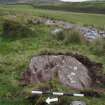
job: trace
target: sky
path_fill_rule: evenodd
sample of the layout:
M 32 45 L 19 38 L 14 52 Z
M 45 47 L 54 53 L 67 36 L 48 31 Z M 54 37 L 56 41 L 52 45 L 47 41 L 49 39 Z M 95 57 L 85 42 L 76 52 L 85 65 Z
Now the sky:
M 87 1 L 85 0 L 61 0 L 64 1 L 69 1 L 72 2 L 70 1 L 74 2 L 78 2 Z

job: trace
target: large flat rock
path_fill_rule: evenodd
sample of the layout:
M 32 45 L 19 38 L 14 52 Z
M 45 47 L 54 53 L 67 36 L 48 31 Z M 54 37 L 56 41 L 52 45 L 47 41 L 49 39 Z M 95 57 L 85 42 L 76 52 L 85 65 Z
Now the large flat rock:
M 36 83 L 47 82 L 45 81 L 53 80 L 56 76 L 59 80 L 63 85 L 78 89 L 82 89 L 89 88 L 91 86 L 92 80 L 90 76 L 89 77 L 88 69 L 80 62 L 75 58 L 70 56 L 62 55 L 39 55 L 41 56 L 36 56 L 32 58 L 28 68 L 27 71 L 24 72 L 22 76 L 22 79 L 25 84 Z

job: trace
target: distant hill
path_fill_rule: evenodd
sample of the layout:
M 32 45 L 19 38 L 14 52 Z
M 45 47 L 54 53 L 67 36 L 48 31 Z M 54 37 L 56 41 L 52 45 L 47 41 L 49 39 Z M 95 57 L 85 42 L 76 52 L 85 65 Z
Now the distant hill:
M 92 1 L 80 2 L 65 2 L 56 4 L 52 5 L 54 4 L 46 5 L 37 5 L 33 4 L 33 7 L 37 8 L 48 9 L 56 10 L 67 11 L 77 12 L 92 13 L 100 13 L 105 14 L 105 0 L 92 0 L 94 1 L 90 0 Z
M 11 3 L 33 3 L 37 4 L 42 3 L 46 4 L 47 3 L 55 3 L 61 1 L 59 0 L 0 0 L 0 3 L 10 4 Z
M 50 3 L 51 4 L 61 2 L 61 0 L 0 0 L 0 3 L 10 4 L 13 3 L 28 3 L 41 4 L 49 4 Z M 90 2 L 95 1 L 99 1 L 97 2 L 101 1 L 105 1 L 105 0 L 86 0 Z
M 5 4 L 12 3 L 28 3 L 34 1 L 32 0 L 0 0 L 0 3 L 7 3 Z
M 88 0 L 91 1 L 95 1 L 100 2 L 101 1 L 105 1 L 105 0 Z

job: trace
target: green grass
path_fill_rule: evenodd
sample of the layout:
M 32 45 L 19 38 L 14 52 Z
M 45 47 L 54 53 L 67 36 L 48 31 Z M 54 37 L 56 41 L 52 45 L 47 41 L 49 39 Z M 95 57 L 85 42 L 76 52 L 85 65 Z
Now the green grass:
M 91 48 L 89 44 L 78 44 L 70 43 L 66 45 L 61 41 L 57 41 L 52 39 L 50 39 L 50 33 L 53 28 L 54 27 L 49 27 L 41 25 L 31 25 L 31 29 L 32 28 L 37 32 L 34 37 L 34 35 L 30 37 L 26 37 L 12 40 L 4 37 L 0 36 L 0 105 L 31 105 L 31 103 L 26 102 L 25 98 L 27 97 L 26 91 L 27 93 L 36 87 L 37 87 L 37 85 L 33 86 L 32 85 L 26 86 L 25 87 L 21 86 L 19 81 L 21 77 L 21 73 L 26 70 L 27 67 L 32 56 L 35 55 L 40 54 L 38 53 L 48 50 L 46 51 L 55 52 L 73 52 L 82 54 L 89 57 L 92 60 L 100 62 L 104 64 L 105 60 L 105 57 L 102 53 L 99 57 L 97 54 L 94 54 L 94 51 L 90 50 Z M 65 20 L 69 22 L 73 22 L 77 23 L 81 25 L 86 24 L 94 24 L 99 27 L 104 26 L 105 24 L 105 15 L 91 14 L 74 13 L 68 12 L 51 11 L 47 10 L 35 9 L 30 6 L 24 5 L 25 6 L 19 5 L 8 5 L 0 5 L 0 33 L 2 33 L 2 24 L 5 19 L 15 19 L 15 20 L 20 22 L 23 24 L 27 24 L 27 19 L 37 18 L 37 16 L 46 16 L 57 19 Z M 104 101 L 105 96 L 102 96 L 104 97 L 99 99 L 97 98 L 83 98 L 80 100 L 85 100 L 88 104 L 89 105 L 105 105 L 105 99 Z M 55 81 L 52 81 L 53 86 L 55 91 L 67 91 L 69 90 Z M 66 101 L 74 100 L 76 98 L 69 98 L 65 97 L 62 103 Z M 12 16 L 16 15 L 16 17 L 15 18 Z

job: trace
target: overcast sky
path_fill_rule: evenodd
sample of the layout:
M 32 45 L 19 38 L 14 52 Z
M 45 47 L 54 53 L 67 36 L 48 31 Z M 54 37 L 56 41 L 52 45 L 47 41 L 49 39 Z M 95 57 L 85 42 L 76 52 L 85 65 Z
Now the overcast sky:
M 70 1 L 74 2 L 78 2 L 87 1 L 85 0 L 61 0 L 64 1 L 69 1 L 72 2 Z

